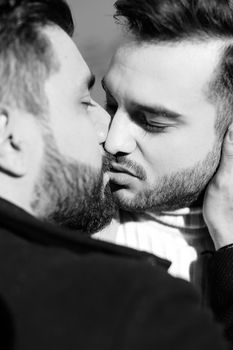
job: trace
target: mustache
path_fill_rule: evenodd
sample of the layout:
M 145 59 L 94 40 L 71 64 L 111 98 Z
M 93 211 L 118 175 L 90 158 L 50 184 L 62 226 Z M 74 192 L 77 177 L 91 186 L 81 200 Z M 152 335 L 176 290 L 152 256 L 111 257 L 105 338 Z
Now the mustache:
M 102 168 L 104 173 L 107 172 L 109 172 L 111 170 L 112 166 L 111 164 L 115 161 L 115 156 L 112 155 L 106 152 L 105 153 L 103 156 L 103 164 Z
M 129 159 L 125 156 L 118 156 L 114 157 L 115 156 L 111 157 L 111 162 L 114 162 L 120 165 L 121 165 L 133 173 L 135 176 L 144 181 L 148 178 L 147 177 L 146 173 L 142 167 L 135 162 Z

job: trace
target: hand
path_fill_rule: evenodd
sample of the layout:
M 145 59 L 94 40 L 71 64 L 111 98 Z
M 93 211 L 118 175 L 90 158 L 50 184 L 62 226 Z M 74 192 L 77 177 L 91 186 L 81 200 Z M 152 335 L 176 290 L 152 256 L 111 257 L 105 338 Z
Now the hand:
M 203 207 L 203 215 L 216 249 L 218 249 L 222 247 L 233 243 L 233 122 L 228 129 L 224 139 L 220 164 L 216 174 L 208 185 L 205 195 Z

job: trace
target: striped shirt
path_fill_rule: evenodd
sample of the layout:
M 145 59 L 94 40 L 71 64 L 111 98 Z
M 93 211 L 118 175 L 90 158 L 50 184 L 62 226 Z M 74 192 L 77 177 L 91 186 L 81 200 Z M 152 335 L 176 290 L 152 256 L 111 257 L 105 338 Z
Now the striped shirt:
M 185 208 L 173 212 L 153 213 L 136 213 L 120 212 L 120 220 L 119 224 L 114 226 L 114 230 L 110 234 L 106 232 L 102 234 L 97 234 L 98 238 L 107 240 L 117 244 L 152 253 L 160 257 L 168 260 L 172 262 L 169 272 L 171 275 L 185 279 L 193 283 L 197 290 L 204 296 L 208 293 L 208 287 L 205 273 L 207 261 L 209 256 L 207 252 L 214 251 L 214 246 L 203 218 L 201 209 L 197 208 Z

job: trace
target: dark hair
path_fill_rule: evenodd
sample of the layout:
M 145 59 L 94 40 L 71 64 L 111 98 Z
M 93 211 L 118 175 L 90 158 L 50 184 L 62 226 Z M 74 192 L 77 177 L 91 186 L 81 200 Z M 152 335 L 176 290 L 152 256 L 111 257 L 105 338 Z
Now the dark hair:
M 174 41 L 192 37 L 214 36 L 225 37 L 232 37 L 233 33 L 233 2 L 230 0 L 119 0 L 115 2 L 116 12 L 115 18 L 124 17 L 127 21 L 128 28 L 138 37 L 142 40 Z
M 42 29 L 46 26 L 58 26 L 72 37 L 74 28 L 71 12 L 67 4 L 62 0 L 0 0 L 0 103 L 20 108 L 29 112 L 35 115 L 40 115 L 44 113 L 47 102 L 44 90 L 44 84 L 49 75 L 53 71 L 58 69 L 58 65 L 50 41 Z
M 136 40 L 150 42 L 178 42 L 186 40 L 197 40 L 201 41 L 213 38 L 218 38 L 223 40 L 233 39 L 233 0 L 118 0 L 115 4 L 116 12 L 115 17 L 119 23 L 123 17 L 123 23 L 126 27 L 134 36 Z M 226 129 L 232 119 L 233 111 L 233 47 L 229 42 L 223 49 L 222 56 L 219 62 L 214 79 L 210 84 L 211 90 L 208 96 L 214 97 L 215 103 L 219 102 L 217 117 L 216 128 L 222 136 Z

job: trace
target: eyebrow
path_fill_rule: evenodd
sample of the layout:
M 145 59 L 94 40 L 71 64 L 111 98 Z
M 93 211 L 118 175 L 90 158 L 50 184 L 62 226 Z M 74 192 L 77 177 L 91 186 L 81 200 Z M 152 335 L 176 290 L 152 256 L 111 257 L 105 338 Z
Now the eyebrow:
M 175 120 L 182 118 L 182 115 L 179 113 L 168 109 L 162 106 L 157 105 L 155 106 L 150 106 L 134 103 L 132 103 L 134 109 L 137 109 L 144 112 L 156 115 L 160 115 L 168 119 Z
M 137 109 L 144 112 L 157 115 L 161 115 L 168 119 L 174 120 L 175 119 L 176 120 L 182 117 L 183 116 L 179 113 L 168 109 L 162 106 L 157 105 L 155 106 L 150 106 L 136 103 L 132 102 L 132 105 L 134 109 Z M 102 86 L 106 93 L 107 93 L 112 97 L 113 97 L 105 83 L 105 79 L 103 78 L 101 82 Z

